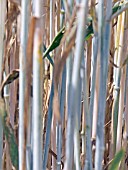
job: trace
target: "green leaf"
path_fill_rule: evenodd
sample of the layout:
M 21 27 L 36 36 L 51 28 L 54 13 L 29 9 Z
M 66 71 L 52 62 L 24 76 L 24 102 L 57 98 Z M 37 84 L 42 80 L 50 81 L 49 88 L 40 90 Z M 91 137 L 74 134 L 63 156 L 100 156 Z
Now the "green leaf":
M 88 40 L 91 36 L 93 33 L 93 31 L 92 20 L 86 30 L 85 40 Z
M 52 42 L 49 46 L 44 53 L 43 57 L 45 58 L 50 52 L 59 46 L 62 38 L 65 32 L 65 25 L 58 33 L 55 37 Z
M 121 10 L 121 7 L 120 2 L 116 2 L 113 7 L 112 10 L 112 14 L 116 13 L 120 8 Z
M 121 149 L 115 156 L 111 163 L 110 169 L 108 170 L 118 170 L 118 167 L 120 163 L 123 158 L 125 153 L 123 149 Z
M 47 58 L 53 67 L 54 63 L 49 53 L 47 54 Z M 47 46 L 43 45 L 44 49 L 44 53 L 46 51 L 46 47 Z M 44 56 L 44 58 L 45 58 L 45 57 Z
M 9 149 L 11 161 L 13 165 L 16 169 L 17 170 L 18 170 L 18 146 L 16 142 L 16 137 L 15 139 L 14 131 L 9 121 L 8 115 L 6 110 L 5 108 L 5 104 L 3 99 L 1 97 L 0 102 L 0 115 L 2 120 L 3 130 L 7 140 L 9 147 Z

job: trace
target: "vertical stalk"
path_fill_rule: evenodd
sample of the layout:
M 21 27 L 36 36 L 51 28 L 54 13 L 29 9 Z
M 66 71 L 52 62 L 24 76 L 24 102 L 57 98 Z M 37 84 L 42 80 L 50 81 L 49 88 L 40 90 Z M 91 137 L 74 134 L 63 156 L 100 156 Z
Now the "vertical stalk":
M 54 29 L 53 24 L 53 19 L 54 21 L 53 14 L 53 8 L 54 4 L 53 6 L 54 0 L 50 0 L 50 44 L 52 41 L 54 36 L 53 33 L 53 27 Z
M 124 67 L 123 69 L 122 67 L 121 73 L 120 88 L 119 103 L 118 119 L 117 128 L 117 133 L 116 148 L 116 152 L 118 152 L 121 148 L 122 132 L 122 121 L 123 117 L 124 103 L 124 92 L 126 72 L 126 67 Z M 122 62 L 122 55 L 124 39 L 124 32 L 125 16 L 125 12 L 124 12 L 120 15 L 122 15 L 121 26 L 120 41 L 119 55 L 118 58 L 120 58 L 120 65 L 123 65 L 121 64 Z
M 52 110 L 53 100 L 54 92 L 53 81 L 52 84 L 50 96 L 49 102 L 48 115 L 47 121 L 46 132 L 46 137 L 44 149 L 43 162 L 43 170 L 46 170 L 47 163 L 48 157 L 49 148 L 50 142 L 51 126 L 53 111 Z
M 62 141 L 62 133 L 64 126 L 64 108 L 65 104 L 66 90 L 66 70 L 67 72 L 66 67 L 66 63 L 63 70 L 62 79 L 62 80 L 60 92 L 60 111 L 61 119 L 63 123 L 60 126 L 58 123 L 57 130 L 58 128 L 57 139 L 57 170 L 61 170 L 61 160 L 62 152 L 62 148 L 64 144 L 64 141 Z M 63 14 L 60 19 L 58 24 L 59 24 L 61 28 L 63 27 L 64 23 L 64 14 Z M 59 1 L 59 6 L 60 8 L 60 4 L 61 4 Z
M 73 144 L 74 128 L 74 124 L 71 122 L 74 122 L 77 108 L 78 100 L 78 85 L 80 69 L 81 62 L 82 56 L 84 49 L 84 37 L 86 29 L 85 27 L 86 23 L 86 19 L 88 11 L 88 0 L 83 0 L 81 4 L 81 8 L 78 15 L 78 26 L 76 38 L 76 45 L 74 61 L 73 66 L 72 79 L 71 83 L 70 96 L 69 101 L 70 99 L 70 113 L 68 114 L 67 131 L 66 149 L 66 157 L 65 166 L 65 170 L 72 169 L 73 157 Z
M 99 57 L 98 55 L 97 62 L 96 77 L 96 84 L 94 98 L 94 105 L 93 114 L 92 129 L 92 140 L 94 140 L 95 142 L 96 137 L 97 123 L 98 108 L 98 104 L 99 94 L 99 82 L 100 76 L 99 78 L 100 68 Z
M 41 169 L 42 165 L 42 145 L 42 125 L 42 78 L 43 80 L 42 71 L 42 65 L 43 67 L 42 60 L 42 56 L 39 51 L 40 49 L 41 41 L 40 36 L 41 38 L 40 30 L 39 32 L 38 26 L 35 31 L 34 41 L 33 62 L 33 168 L 36 169 Z
M 2 70 L 3 58 L 4 44 L 4 35 L 5 31 L 4 33 L 5 26 L 5 22 L 6 10 L 6 0 L 1 0 L 0 3 L 0 45 L 1 43 L 0 50 L 0 83 L 1 85 L 2 77 Z
M 66 86 L 66 66 L 65 64 L 62 76 L 62 82 L 60 96 L 60 110 L 61 118 L 62 122 L 64 122 L 63 119 L 64 121 L 64 110 L 65 102 Z M 62 124 L 62 125 L 58 125 L 58 133 L 57 148 L 57 170 L 61 170 L 61 162 L 62 144 L 63 143 L 62 138 L 62 134 L 63 123 Z
M 84 108 L 85 110 L 84 105 L 84 96 L 83 95 L 81 96 L 82 102 L 82 116 L 81 120 L 82 118 L 81 127 L 82 125 L 81 130 L 81 142 L 82 142 L 81 146 L 82 144 L 81 149 L 81 169 L 83 170 L 84 168 L 85 160 L 86 146 L 85 148 L 86 143 L 85 136 L 85 123 L 86 125 L 85 117 Z M 85 89 L 84 88 L 85 74 L 84 76 L 85 72 L 85 69 L 84 57 L 81 59 L 83 59 L 82 63 L 82 67 L 84 64 L 84 67 L 81 68 L 81 74 L 82 88 L 81 86 L 82 90 L 82 94 L 83 93 Z
M 25 123 L 27 127 L 26 132 L 27 132 L 27 136 L 26 151 L 26 165 L 28 170 L 32 169 L 32 145 L 31 147 L 32 143 L 32 101 L 31 90 L 32 76 L 31 78 L 32 72 L 32 67 L 33 51 L 33 41 L 35 26 L 35 19 L 33 16 L 30 21 L 29 27 L 29 31 L 27 47 L 27 57 L 26 66 L 27 64 L 26 69 L 26 82 L 25 87 L 26 85 L 25 94 L 25 111 L 26 119 L 27 121 Z
M 124 138 L 123 142 L 123 146 L 124 150 L 127 150 L 127 143 L 128 129 L 128 113 L 127 115 L 128 111 L 128 64 L 126 64 L 126 76 L 125 89 L 125 93 L 124 91 L 125 95 L 125 103 L 124 101 L 125 109 L 125 113 L 124 111 L 125 119 L 125 128 L 123 134 L 124 132 L 123 136 Z M 126 23 L 124 24 L 126 24 L 126 28 L 124 32 L 124 57 L 127 57 L 127 51 L 128 37 L 127 39 L 128 35 L 128 11 L 126 11 L 126 14 L 125 19 Z M 124 165 L 124 169 L 127 169 L 127 166 L 124 162 L 123 167 Z M 125 163 L 125 158 L 124 161 Z
M 120 68 L 115 68 L 114 69 L 114 93 L 113 91 L 114 100 L 112 110 L 112 146 L 111 144 L 112 150 L 112 155 L 113 157 L 116 151 L 116 147 L 117 133 L 118 116 L 119 104 L 120 85 L 121 73 L 121 72 Z M 121 26 L 123 28 L 121 25 L 122 19 L 122 13 L 118 18 L 117 31 L 115 43 L 115 47 L 116 49 L 114 57 L 115 63 L 120 67 L 121 65 L 121 58 L 122 50 L 121 48 L 123 47 L 119 46 L 124 42 L 121 43 L 123 34 L 123 31 L 121 34 L 121 28 L 120 30 Z
M 19 65 L 20 69 L 19 84 L 19 170 L 22 170 L 26 168 L 26 163 L 25 146 L 25 136 L 24 131 L 25 133 L 24 124 L 24 116 L 25 118 L 24 112 L 24 108 L 25 90 L 25 83 L 26 65 L 26 50 L 27 42 L 28 24 L 28 0 L 23 0 L 21 3 L 21 33 L 20 37 L 21 41 L 20 48 L 20 67 Z
M 6 7 L 6 0 L 1 0 L 0 3 L 0 45 L 1 43 L 0 48 L 0 86 L 2 82 L 2 71 L 3 59 L 4 43 L 4 35 L 5 23 Z M 0 169 L 2 169 L 2 161 L 3 145 L 3 131 L 2 122 L 2 118 L 0 115 Z M 1 99 L 1 95 L 0 93 L 0 97 Z
M 54 10 L 55 4 L 55 0 L 50 0 L 50 44 L 52 41 L 54 36 L 55 28 L 55 23 L 54 25 L 55 19 Z M 52 150 L 56 153 L 56 120 L 53 114 L 51 129 L 51 146 Z M 54 157 L 52 155 L 52 169 L 55 170 L 56 168 L 56 161 Z M 53 68 L 50 64 L 50 77 L 52 80 L 53 74 Z M 53 52 L 51 52 L 51 55 L 53 55 Z
M 92 125 L 93 117 L 94 100 L 95 91 L 96 75 L 97 62 L 98 48 L 98 36 L 96 35 L 94 35 L 94 38 L 92 40 L 92 54 L 91 69 L 91 82 L 90 97 L 90 102 L 89 109 L 91 121 L 91 125 Z M 92 130 L 92 127 L 91 128 Z
M 54 31 L 55 27 L 54 29 L 55 24 L 54 23 L 55 19 L 54 16 L 54 4 L 55 6 L 54 0 L 50 0 L 50 44 L 52 42 L 54 35 Z M 50 77 L 52 81 L 52 76 L 53 72 L 52 74 L 53 69 L 51 65 L 50 66 Z M 53 52 L 51 52 L 51 55 L 53 55 Z
M 80 75 L 78 83 L 78 90 L 79 88 L 78 93 L 78 106 L 76 112 L 74 123 L 75 123 L 74 132 L 74 159 L 76 170 L 80 170 L 81 169 L 80 162 L 80 138 L 79 133 L 80 129 L 81 115 L 81 95 L 82 89 L 81 91 L 82 87 L 82 80 Z
M 119 104 L 119 109 L 118 118 L 117 133 L 116 149 L 116 153 L 120 151 L 121 150 L 122 142 L 122 133 L 123 123 L 122 125 L 123 121 L 123 117 L 124 105 L 124 99 L 125 85 L 126 71 L 126 67 L 124 67 L 121 72 L 122 72 L 121 79 L 120 93 Z
M 99 41 L 100 59 L 100 66 L 101 64 L 100 73 L 100 89 L 103 89 L 99 91 L 99 95 L 98 112 L 97 128 L 96 141 L 96 146 L 95 165 L 95 169 L 97 170 L 101 170 L 102 168 L 102 161 L 104 157 L 104 123 L 105 117 L 106 99 L 106 87 L 107 83 L 108 67 L 109 50 L 110 44 L 110 36 L 111 30 L 110 19 L 112 12 L 112 1 L 110 0 L 107 1 L 106 11 L 106 15 L 105 22 L 104 21 L 104 0 L 100 0 L 98 6 L 99 4 L 99 7 L 98 12 L 99 10 L 98 17 L 98 25 Z
M 33 123 L 32 121 L 33 125 L 33 168 L 34 170 L 38 169 L 38 170 L 42 169 L 42 126 L 43 128 L 42 123 L 42 97 L 43 93 L 42 89 L 43 85 L 42 86 L 43 80 L 43 64 L 41 46 L 42 48 L 42 36 L 43 38 L 42 31 L 42 21 L 41 17 L 42 13 L 41 14 L 42 6 L 42 1 L 40 0 L 35 0 L 34 3 L 34 15 L 37 19 L 36 20 L 35 30 L 33 47 Z
M 7 111 L 9 114 L 9 88 L 7 84 L 4 88 L 4 92 L 5 106 Z M 9 147 L 7 139 L 6 140 L 6 169 L 8 170 L 12 169 L 10 168 L 11 164 L 11 161 L 9 151 Z M 6 76 L 5 72 L 4 71 L 4 81 Z
M 83 91 L 84 89 L 84 110 L 86 121 L 86 156 L 85 165 L 84 169 L 87 170 L 85 169 L 90 170 L 92 170 L 92 157 L 91 142 L 91 117 L 89 112 L 89 108 L 88 105 L 89 107 L 88 101 L 89 103 L 88 99 L 89 101 L 88 96 L 89 96 L 88 91 L 89 81 L 88 83 L 87 68 L 87 61 L 88 59 L 86 55 L 85 69 L 84 78 L 83 89 L 84 87 Z

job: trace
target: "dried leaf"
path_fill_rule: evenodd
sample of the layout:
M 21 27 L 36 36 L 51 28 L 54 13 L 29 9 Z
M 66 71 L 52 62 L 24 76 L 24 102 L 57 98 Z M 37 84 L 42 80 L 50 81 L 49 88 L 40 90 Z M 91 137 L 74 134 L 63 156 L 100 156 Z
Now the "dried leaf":
M 0 92 L 3 92 L 3 87 L 4 89 L 5 85 L 7 85 L 11 83 L 19 77 L 19 69 L 14 69 L 16 70 L 11 70 L 13 71 L 9 74 L 7 76 L 4 81 L 3 81 L 1 86 L 0 87 Z

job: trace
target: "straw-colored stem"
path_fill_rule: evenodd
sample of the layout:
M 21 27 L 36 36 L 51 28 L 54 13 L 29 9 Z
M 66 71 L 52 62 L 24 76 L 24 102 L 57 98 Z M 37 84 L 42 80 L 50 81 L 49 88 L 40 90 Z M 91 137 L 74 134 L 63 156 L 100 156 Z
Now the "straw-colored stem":
M 122 121 L 123 117 L 124 103 L 124 95 L 125 83 L 126 71 L 126 67 L 124 67 L 123 69 L 122 67 L 121 73 L 120 88 L 119 103 L 118 119 L 117 128 L 117 133 L 116 148 L 116 153 L 121 149 L 121 145 L 122 133 Z M 124 28 L 125 16 L 125 12 L 124 12 L 120 15 L 122 15 L 121 25 L 120 40 L 119 46 L 120 44 L 118 59 L 120 59 L 120 66 L 122 62 L 122 54 L 123 54 L 122 52 L 123 48 L 124 32 Z
M 112 112 L 112 140 L 111 146 L 112 156 L 114 156 L 116 149 L 117 132 L 118 116 L 119 103 L 119 99 L 120 83 L 120 77 L 121 71 L 120 73 L 120 69 L 121 68 L 114 68 L 114 88 L 113 95 L 114 99 L 113 103 Z M 121 28 L 122 14 L 118 17 L 118 19 L 117 30 L 115 44 L 116 52 L 115 50 L 114 61 L 119 67 L 121 66 L 121 57 L 122 55 L 121 56 L 122 51 L 121 48 L 123 47 L 119 46 L 124 42 L 121 43 L 120 41 L 123 35 L 120 28 Z M 120 55 L 119 53 L 120 50 Z

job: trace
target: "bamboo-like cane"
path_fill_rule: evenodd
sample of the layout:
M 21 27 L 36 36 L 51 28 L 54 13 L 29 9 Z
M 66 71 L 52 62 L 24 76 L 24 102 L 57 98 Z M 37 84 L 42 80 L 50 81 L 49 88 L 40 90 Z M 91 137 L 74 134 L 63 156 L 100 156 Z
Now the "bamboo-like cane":
M 2 71 L 3 59 L 4 43 L 4 34 L 5 24 L 6 8 L 6 0 L 1 0 L 0 3 L 0 45 L 1 43 L 0 50 L 0 85 L 2 82 Z M 2 169 L 2 160 L 3 144 L 3 129 L 2 124 L 2 120 L 0 117 L 0 169 Z M 1 99 L 1 95 L 0 97 Z
M 98 112 L 97 129 L 96 142 L 96 146 L 95 165 L 95 169 L 97 170 L 101 170 L 102 168 L 102 161 L 104 157 L 104 123 L 105 117 L 106 99 L 106 92 L 108 69 L 109 50 L 110 44 L 111 25 L 109 19 L 112 13 L 112 2 L 111 0 L 107 1 L 106 8 L 106 16 L 104 21 L 104 0 L 100 0 L 99 2 L 99 6 L 98 11 L 99 9 L 98 26 L 99 41 L 100 63 L 100 67 L 101 65 L 100 72 L 100 84 L 99 99 Z
M 112 135 L 111 152 L 112 154 L 111 159 L 114 155 L 116 150 L 116 146 L 117 132 L 118 115 L 119 100 L 119 96 L 120 82 L 120 68 L 115 68 L 114 69 L 114 87 L 113 96 L 114 98 L 112 110 L 112 122 L 111 126 L 112 130 Z M 121 29 L 120 31 L 121 26 L 122 14 L 118 17 L 117 32 L 116 31 L 115 47 L 115 51 L 116 49 L 114 56 L 114 62 L 120 67 L 121 65 L 121 54 L 120 57 L 119 59 L 118 57 L 119 50 L 120 46 L 119 48 L 120 37 L 120 33 Z
M 116 147 L 116 152 L 118 152 L 121 148 L 122 131 L 122 121 L 123 117 L 124 103 L 124 87 L 125 83 L 126 71 L 126 67 L 122 68 L 121 72 L 120 87 L 119 102 L 118 120 L 117 125 L 117 132 Z M 120 36 L 119 49 L 118 60 L 120 60 L 119 63 L 119 65 L 122 65 L 122 56 L 123 52 L 122 54 L 123 49 L 124 31 L 125 14 L 125 13 L 124 11 L 121 15 L 122 15 L 121 26 Z
M 72 169 L 73 157 L 73 143 L 74 129 L 74 125 L 73 123 L 74 121 L 78 98 L 78 87 L 79 75 L 80 67 L 82 56 L 84 49 L 84 37 L 86 29 L 85 29 L 84 25 L 86 25 L 87 16 L 88 8 L 88 0 L 83 0 L 80 5 L 81 5 L 81 8 L 78 17 L 79 18 L 78 22 L 78 26 L 76 38 L 76 48 L 74 61 L 73 66 L 72 79 L 70 91 L 70 113 L 68 113 L 69 117 L 68 115 L 67 130 L 67 134 L 66 149 L 66 153 L 65 170 Z M 74 99 L 75 97 L 75 101 Z
M 19 170 L 22 170 L 26 168 L 26 153 L 25 148 L 26 150 L 25 141 L 25 136 L 24 117 L 25 119 L 24 110 L 24 109 L 25 89 L 25 83 L 26 65 L 26 49 L 27 43 L 28 25 L 28 7 L 29 1 L 25 0 L 23 0 L 21 5 L 22 9 L 21 12 L 21 32 L 20 36 L 21 40 L 20 49 L 20 57 L 19 61 L 20 67 L 19 84 Z
M 37 18 L 36 21 L 34 38 L 33 49 L 33 115 L 32 119 L 33 127 L 33 144 L 33 169 L 42 169 L 42 126 L 42 114 L 43 116 L 42 109 L 42 97 L 43 93 L 42 89 L 43 77 L 43 64 L 41 47 L 43 38 L 42 23 L 43 23 L 41 18 L 42 12 L 41 14 L 42 8 L 42 1 L 40 0 L 35 0 L 34 3 L 34 13 L 33 15 Z

